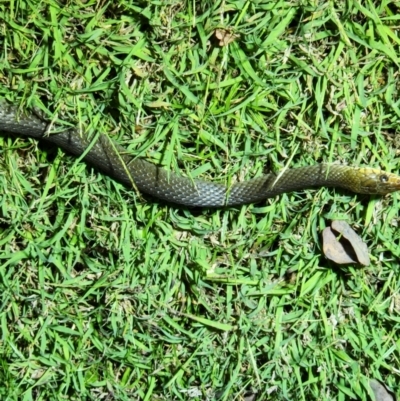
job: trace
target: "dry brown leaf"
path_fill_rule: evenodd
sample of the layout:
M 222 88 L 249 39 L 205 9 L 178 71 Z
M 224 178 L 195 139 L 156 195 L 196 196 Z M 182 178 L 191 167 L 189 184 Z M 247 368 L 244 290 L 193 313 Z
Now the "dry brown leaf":
M 387 387 L 386 385 L 374 379 L 370 379 L 369 382 L 371 388 L 373 392 L 375 397 L 375 401 L 396 401 L 396 397 L 393 394 Z
M 325 228 L 323 232 L 323 252 L 328 259 L 338 264 L 345 264 L 358 263 L 364 266 L 368 266 L 370 262 L 367 246 L 357 234 L 349 225 L 346 221 L 333 221 L 330 227 Z
M 215 36 L 218 40 L 219 42 L 219 46 L 226 46 L 231 43 L 237 38 L 240 36 L 236 34 L 235 34 L 230 31 L 226 29 L 223 29 L 219 28 L 215 30 Z

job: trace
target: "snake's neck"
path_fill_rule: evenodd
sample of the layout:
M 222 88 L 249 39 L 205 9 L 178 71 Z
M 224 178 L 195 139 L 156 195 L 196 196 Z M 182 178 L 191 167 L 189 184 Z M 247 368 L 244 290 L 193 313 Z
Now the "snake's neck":
M 268 186 L 271 194 L 276 195 L 287 192 L 295 191 L 324 186 L 325 187 L 338 187 L 357 192 L 357 180 L 350 172 L 355 169 L 348 166 L 332 164 L 317 164 L 315 165 L 285 170 L 275 175 L 275 177 L 269 179 Z

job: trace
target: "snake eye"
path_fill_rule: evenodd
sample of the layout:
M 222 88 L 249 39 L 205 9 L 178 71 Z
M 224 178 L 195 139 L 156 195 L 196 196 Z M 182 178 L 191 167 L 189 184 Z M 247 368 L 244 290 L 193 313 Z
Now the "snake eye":
M 387 175 L 383 174 L 381 176 L 380 174 L 380 178 L 379 176 L 381 182 L 383 183 L 387 183 L 389 179 Z

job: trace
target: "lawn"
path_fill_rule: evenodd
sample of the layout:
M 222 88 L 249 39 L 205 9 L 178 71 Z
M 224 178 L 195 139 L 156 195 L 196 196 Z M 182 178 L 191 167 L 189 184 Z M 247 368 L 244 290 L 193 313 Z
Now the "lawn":
M 258 204 L 216 209 L 193 209 L 167 204 L 127 188 L 60 150 L 34 140 L 0 133 L 0 399 L 5 400 L 371 400 L 369 378 L 379 379 L 400 393 L 400 266 L 399 193 L 386 196 L 357 195 L 340 189 L 324 188 L 285 194 Z M 392 1 L 263 0 L 167 0 L 73 1 L 69 2 L 18 0 L 0 3 L 0 97 L 25 110 L 40 109 L 53 123 L 54 130 L 77 125 L 86 136 L 104 132 L 135 155 L 183 175 L 228 183 L 250 179 L 266 172 L 323 162 L 375 167 L 400 173 L 399 104 L 400 4 Z M 346 220 L 368 245 L 371 261 L 369 267 L 335 265 L 324 257 L 320 233 L 334 219 Z

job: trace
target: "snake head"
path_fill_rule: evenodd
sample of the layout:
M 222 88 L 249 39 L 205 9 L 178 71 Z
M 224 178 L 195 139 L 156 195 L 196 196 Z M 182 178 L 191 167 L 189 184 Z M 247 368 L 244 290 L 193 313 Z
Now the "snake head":
M 390 173 L 385 172 L 377 169 L 367 168 L 360 168 L 357 174 L 358 176 L 359 187 L 357 192 L 361 193 L 370 194 L 386 194 L 400 190 L 400 176 Z

